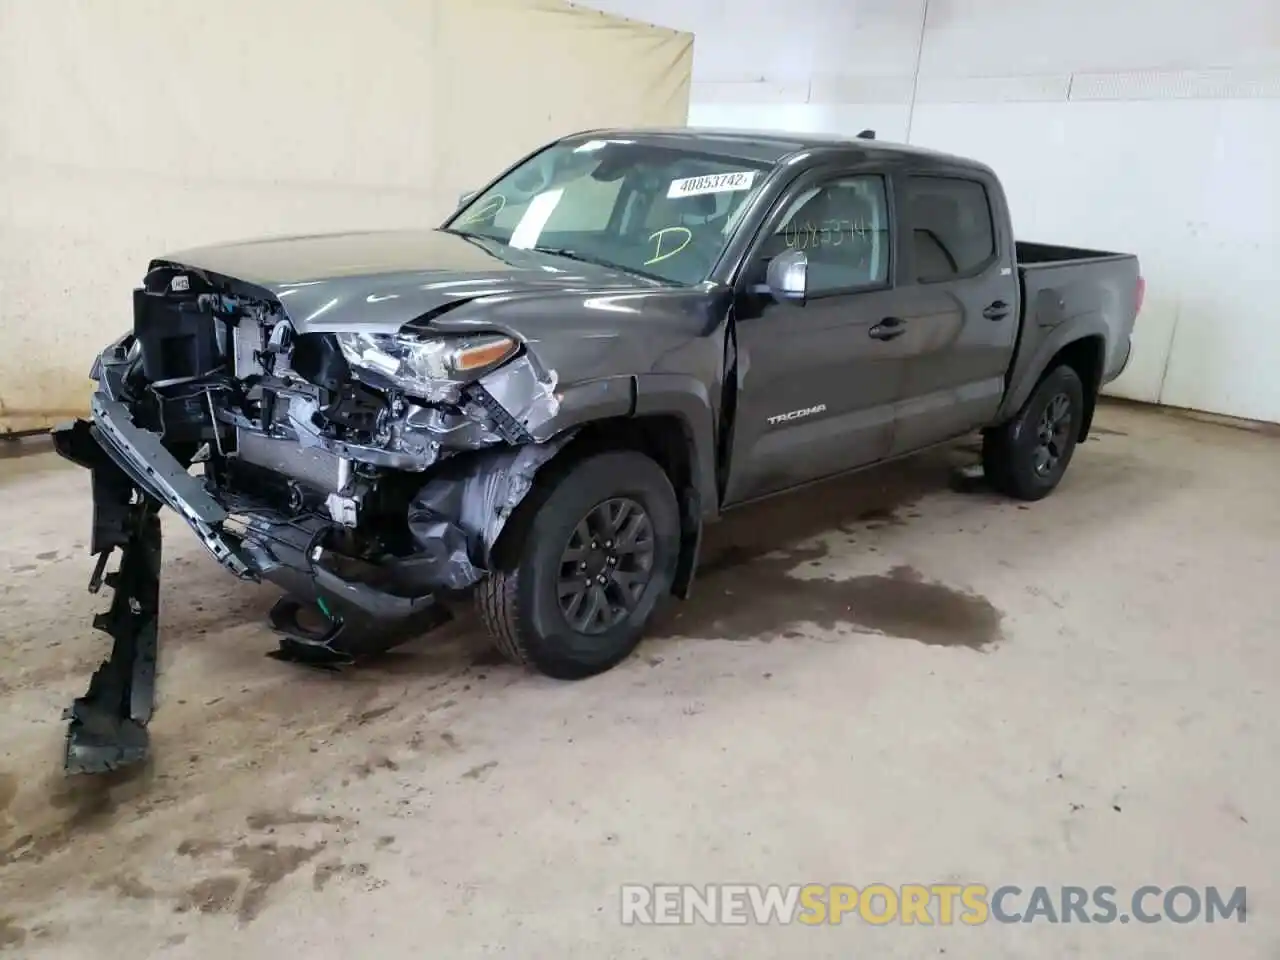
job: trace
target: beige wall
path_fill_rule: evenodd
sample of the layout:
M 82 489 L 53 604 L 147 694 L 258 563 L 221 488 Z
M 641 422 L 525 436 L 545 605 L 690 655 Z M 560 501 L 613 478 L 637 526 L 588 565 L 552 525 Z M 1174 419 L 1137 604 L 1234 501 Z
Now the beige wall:
M 221 0 L 126 0 L 90 4 L 71 0 L 0 0 L 0 431 L 34 429 L 87 409 L 89 363 L 103 343 L 131 326 L 130 295 L 150 258 L 169 249 L 254 235 L 436 224 L 464 189 L 479 186 L 522 152 L 569 130 L 605 125 L 685 123 L 688 107 L 693 36 L 577 9 L 555 0 Z

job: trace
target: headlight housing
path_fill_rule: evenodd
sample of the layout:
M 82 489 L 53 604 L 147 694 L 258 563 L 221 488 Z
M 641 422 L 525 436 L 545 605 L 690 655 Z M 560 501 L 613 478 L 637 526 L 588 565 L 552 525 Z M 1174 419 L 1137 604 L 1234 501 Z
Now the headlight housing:
M 141 344 L 131 329 L 122 334 L 105 347 L 103 351 L 96 356 L 92 362 L 89 374 L 89 379 L 97 381 L 101 380 L 103 372 L 103 358 L 116 363 L 133 361 L 141 355 Z M 128 341 L 128 348 L 124 347 Z
M 464 336 L 419 336 L 411 333 L 377 334 L 352 332 L 336 334 L 340 349 L 348 363 L 357 373 L 369 372 L 413 397 L 435 402 L 456 400 L 460 387 L 477 379 L 508 360 L 519 350 L 519 344 L 513 338 L 499 334 L 480 334 Z

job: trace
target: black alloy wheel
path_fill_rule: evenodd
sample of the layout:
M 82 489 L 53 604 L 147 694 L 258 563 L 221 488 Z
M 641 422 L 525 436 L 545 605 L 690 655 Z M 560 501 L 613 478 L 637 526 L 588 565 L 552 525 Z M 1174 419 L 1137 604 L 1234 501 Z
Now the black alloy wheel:
M 982 457 L 985 476 L 994 489 L 1022 500 L 1039 500 L 1053 491 L 1062 479 L 1079 441 L 1081 426 L 1087 415 L 1084 387 L 1078 371 L 1062 363 L 1045 374 L 1015 416 L 1003 423 L 983 431 Z
M 1065 392 L 1060 392 L 1053 397 L 1046 406 L 1037 424 L 1037 444 L 1034 451 L 1034 471 L 1040 477 L 1050 477 L 1067 451 L 1073 425 L 1071 400 Z
M 526 664 L 553 678 L 578 679 L 600 673 L 625 659 L 637 645 L 658 603 L 670 594 L 680 554 L 682 528 L 679 502 L 669 477 L 655 460 L 636 450 L 614 450 L 576 459 L 541 475 L 509 524 L 495 551 L 494 569 L 476 588 L 476 607 L 498 650 L 511 662 Z
M 638 604 L 653 574 L 656 545 L 652 520 L 642 505 L 629 497 L 617 497 L 598 503 L 575 526 L 561 555 L 558 588 L 559 605 L 568 625 L 579 634 L 598 635 L 607 632 L 624 620 Z

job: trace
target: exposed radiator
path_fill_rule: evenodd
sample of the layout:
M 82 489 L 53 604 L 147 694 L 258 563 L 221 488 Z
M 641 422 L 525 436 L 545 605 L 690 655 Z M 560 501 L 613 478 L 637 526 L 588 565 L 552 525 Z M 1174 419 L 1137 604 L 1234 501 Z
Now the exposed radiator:
M 339 492 L 347 485 L 352 473 L 352 461 L 313 447 L 303 447 L 297 441 L 276 439 L 242 429 L 238 431 L 238 456 L 244 461 L 290 477 L 325 492 Z

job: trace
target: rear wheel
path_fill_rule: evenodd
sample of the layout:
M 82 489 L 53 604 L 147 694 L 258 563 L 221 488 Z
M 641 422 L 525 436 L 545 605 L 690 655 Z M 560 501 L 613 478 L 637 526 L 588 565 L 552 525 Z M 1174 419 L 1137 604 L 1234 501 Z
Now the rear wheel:
M 521 539 L 504 551 L 509 562 L 479 584 L 476 596 L 479 613 L 500 651 L 511 661 L 530 664 L 547 675 L 563 679 L 577 679 L 606 670 L 625 658 L 635 647 L 659 599 L 670 592 L 679 550 L 680 524 L 676 495 L 665 473 L 654 461 L 640 453 L 626 451 L 596 455 L 577 464 L 552 487 L 525 501 L 535 514 L 516 528 Z
M 984 473 L 994 488 L 1007 495 L 1024 500 L 1039 500 L 1055 489 L 1065 472 L 1074 452 L 1084 412 L 1083 384 L 1073 367 L 1062 365 L 1045 375 L 1015 418 L 1008 423 L 986 431 L 983 446 Z

